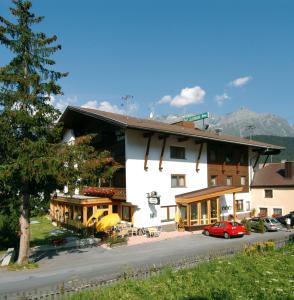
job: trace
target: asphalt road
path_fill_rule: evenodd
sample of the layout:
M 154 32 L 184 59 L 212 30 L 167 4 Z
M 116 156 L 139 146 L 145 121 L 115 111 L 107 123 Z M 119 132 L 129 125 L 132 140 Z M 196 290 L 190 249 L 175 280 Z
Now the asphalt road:
M 222 238 L 208 237 L 201 235 L 193 235 L 184 237 L 127 247 L 125 246 L 108 250 L 100 247 L 81 249 L 50 254 L 39 262 L 39 268 L 34 270 L 20 271 L 15 272 L 3 270 L 0 271 L 0 295 L 12 292 L 40 289 L 56 286 L 61 284 L 78 280 L 103 279 L 112 278 L 114 274 L 121 273 L 130 269 L 136 269 L 157 264 L 165 264 L 177 261 L 186 257 L 206 255 L 215 250 L 222 250 L 230 248 L 240 248 L 247 244 L 271 239 L 276 240 L 281 239 L 294 233 L 293 229 L 291 233 L 283 231 L 277 232 L 268 232 L 264 234 L 253 233 L 248 236 L 226 240 Z

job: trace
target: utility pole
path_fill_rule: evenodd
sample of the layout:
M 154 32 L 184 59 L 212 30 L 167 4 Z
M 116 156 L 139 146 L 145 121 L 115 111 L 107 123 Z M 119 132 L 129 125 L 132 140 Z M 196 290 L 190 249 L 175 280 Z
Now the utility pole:
M 252 138 L 252 136 L 256 127 L 254 126 L 256 125 L 250 124 L 246 127 L 249 131 L 249 135 L 250 141 Z
M 122 100 L 126 103 L 124 104 L 125 108 L 125 113 L 126 117 L 128 117 L 129 111 L 129 104 L 130 100 L 134 98 L 132 95 L 126 95 L 122 97 Z

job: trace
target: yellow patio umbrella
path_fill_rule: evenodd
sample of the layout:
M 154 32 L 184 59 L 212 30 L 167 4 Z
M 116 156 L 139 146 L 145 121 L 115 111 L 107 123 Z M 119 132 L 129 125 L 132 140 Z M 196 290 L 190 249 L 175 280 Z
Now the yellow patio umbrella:
M 103 214 L 104 210 L 97 210 L 96 213 L 93 214 L 87 221 L 86 225 L 87 227 L 95 225 L 94 224 L 94 219 L 98 220 L 99 217 Z
M 110 214 L 109 214 L 103 217 L 100 221 L 96 223 L 96 230 L 99 231 L 105 231 L 111 228 L 112 227 L 117 225 L 121 220 L 118 214 L 114 213 Z
M 180 209 L 178 208 L 180 207 L 177 207 L 175 217 L 175 222 L 178 223 L 179 223 L 182 218 Z

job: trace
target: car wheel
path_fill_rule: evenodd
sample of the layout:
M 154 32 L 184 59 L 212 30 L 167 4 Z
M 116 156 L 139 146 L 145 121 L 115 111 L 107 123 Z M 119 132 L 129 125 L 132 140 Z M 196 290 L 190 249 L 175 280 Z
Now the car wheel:
M 267 232 L 268 230 L 268 229 L 265 225 L 264 227 L 264 231 Z
M 224 238 L 227 239 L 231 238 L 230 237 L 230 236 L 226 231 L 224 234 Z
M 208 230 L 205 230 L 204 233 L 205 236 L 209 236 L 209 234 Z

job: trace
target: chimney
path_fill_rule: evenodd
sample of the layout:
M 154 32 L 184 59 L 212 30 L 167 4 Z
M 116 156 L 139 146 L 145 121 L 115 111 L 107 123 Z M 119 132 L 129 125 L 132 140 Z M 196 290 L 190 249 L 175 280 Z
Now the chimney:
M 197 129 L 195 126 L 194 122 L 188 121 L 180 121 L 178 122 L 173 123 L 170 125 L 173 125 L 180 126 L 188 128 L 195 128 Z
M 285 177 L 290 179 L 294 177 L 294 161 L 286 161 L 285 164 Z

